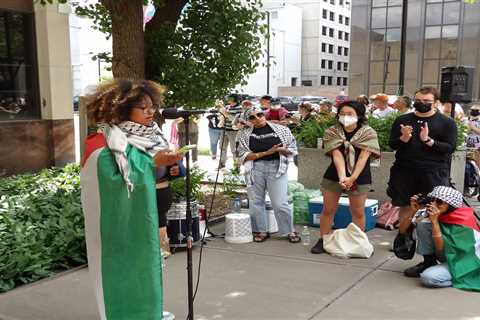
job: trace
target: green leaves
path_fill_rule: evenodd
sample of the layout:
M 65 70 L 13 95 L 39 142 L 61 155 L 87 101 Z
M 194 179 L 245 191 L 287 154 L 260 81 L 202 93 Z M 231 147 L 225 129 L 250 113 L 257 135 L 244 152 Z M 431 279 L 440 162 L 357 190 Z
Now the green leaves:
M 190 173 L 190 179 L 191 197 L 199 201 L 205 196 L 200 192 L 202 180 L 206 177 L 207 172 L 201 169 L 196 165 L 191 168 Z M 183 177 L 172 180 L 169 184 L 175 199 L 184 199 L 186 196 L 186 190 L 185 177 Z
M 86 262 L 86 254 L 83 217 L 80 201 L 80 190 L 79 167 L 72 164 L 60 169 L 46 169 L 36 174 L 28 174 L 0 179 L 0 292 L 6 291 L 22 284 L 38 280 L 60 270 L 70 268 Z

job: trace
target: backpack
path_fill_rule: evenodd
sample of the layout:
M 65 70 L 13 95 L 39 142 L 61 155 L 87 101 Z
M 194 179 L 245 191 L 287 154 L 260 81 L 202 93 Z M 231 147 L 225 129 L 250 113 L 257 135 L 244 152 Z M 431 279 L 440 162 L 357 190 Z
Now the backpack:
M 376 218 L 376 225 L 381 228 L 388 230 L 393 230 L 398 227 L 399 221 L 399 213 L 400 207 L 395 207 L 388 201 L 382 204 L 379 209 Z

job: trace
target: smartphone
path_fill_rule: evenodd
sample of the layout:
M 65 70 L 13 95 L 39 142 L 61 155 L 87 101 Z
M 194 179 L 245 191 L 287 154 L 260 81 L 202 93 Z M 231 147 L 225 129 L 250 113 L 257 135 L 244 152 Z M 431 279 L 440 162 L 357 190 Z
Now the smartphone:
M 189 151 L 190 150 L 197 148 L 197 145 L 196 144 L 192 144 L 190 145 L 186 145 L 177 150 L 178 153 L 185 153 Z

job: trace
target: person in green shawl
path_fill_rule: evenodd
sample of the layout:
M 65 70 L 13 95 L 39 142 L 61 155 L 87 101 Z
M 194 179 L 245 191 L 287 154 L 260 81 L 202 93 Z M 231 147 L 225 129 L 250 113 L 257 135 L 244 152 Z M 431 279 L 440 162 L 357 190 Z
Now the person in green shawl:
M 380 150 L 376 132 L 366 124 L 365 106 L 357 101 L 347 101 L 339 104 L 336 118 L 338 123 L 326 130 L 323 138 L 324 152 L 332 158 L 332 162 L 325 172 L 321 185 L 323 200 L 323 208 L 320 218 L 320 238 L 310 252 L 316 254 L 324 253 L 323 242 L 323 237 L 331 232 L 331 228 L 334 217 L 342 192 L 346 192 L 349 198 L 352 220 L 360 229 L 365 230 L 365 218 L 364 214 L 365 204 L 371 183 L 370 157 L 380 157 Z

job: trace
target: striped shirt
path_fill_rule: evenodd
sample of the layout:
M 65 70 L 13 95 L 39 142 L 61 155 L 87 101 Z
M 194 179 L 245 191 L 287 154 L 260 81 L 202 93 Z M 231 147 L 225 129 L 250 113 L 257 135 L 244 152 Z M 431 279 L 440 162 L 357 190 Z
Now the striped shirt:
M 237 105 L 233 106 L 226 106 L 227 115 L 225 121 L 225 130 L 230 131 L 238 130 L 239 129 L 234 126 L 234 122 L 237 116 L 238 116 L 242 113 L 242 109 L 240 105 Z

